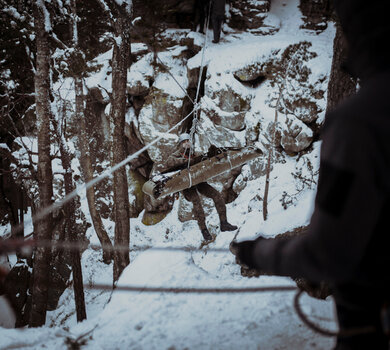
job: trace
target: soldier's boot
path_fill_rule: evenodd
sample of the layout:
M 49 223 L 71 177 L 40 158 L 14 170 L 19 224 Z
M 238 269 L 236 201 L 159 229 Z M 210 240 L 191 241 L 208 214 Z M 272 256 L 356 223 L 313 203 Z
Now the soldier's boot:
M 202 228 L 201 232 L 205 241 L 209 241 L 213 239 L 213 238 L 207 228 L 203 229 Z
M 237 226 L 231 224 L 226 221 L 221 221 L 220 226 L 220 230 L 223 231 L 233 231 L 237 229 Z

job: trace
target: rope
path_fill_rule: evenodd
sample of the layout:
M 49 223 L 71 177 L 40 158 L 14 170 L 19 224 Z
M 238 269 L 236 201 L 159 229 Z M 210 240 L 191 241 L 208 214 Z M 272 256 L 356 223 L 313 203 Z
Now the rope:
M 294 298 L 294 308 L 297 314 L 303 323 L 311 329 L 315 331 L 315 332 L 325 336 L 333 337 L 338 335 L 338 332 L 327 330 L 322 328 L 310 321 L 304 313 L 300 306 L 299 301 L 304 291 L 303 290 L 299 290 L 296 294 Z
M 232 165 L 229 153 L 227 153 L 227 158 L 230 165 L 230 169 L 232 170 L 233 169 L 233 165 Z
M 202 51 L 201 63 L 200 67 L 200 71 L 197 88 L 196 96 L 195 101 L 198 102 L 198 98 L 200 89 L 201 79 L 203 74 L 204 62 L 204 56 L 207 43 L 207 35 L 209 26 L 209 22 L 211 10 L 211 0 L 209 3 L 209 8 L 207 18 L 205 36 L 204 43 Z
M 296 291 L 298 287 L 294 286 L 276 286 L 254 287 L 239 288 L 219 287 L 195 288 L 197 287 L 148 287 L 125 285 L 114 286 L 107 284 L 97 284 L 93 285 L 85 285 L 85 289 L 113 290 L 120 291 L 135 292 L 167 293 L 182 294 L 189 294 L 193 293 L 198 294 L 206 294 L 210 293 L 217 294 L 250 293 L 265 292 L 283 292 Z
M 156 51 L 156 56 L 157 58 L 167 71 L 169 75 L 173 78 L 176 83 L 181 89 L 194 105 L 194 102 L 191 97 L 190 97 L 188 93 L 181 85 L 170 71 L 168 68 L 162 61 L 159 57 Z
M 30 218 L 26 220 L 22 223 L 17 225 L 14 229 L 17 231 L 21 230 L 25 225 L 29 225 L 35 220 L 40 220 L 47 215 L 54 211 L 60 209 L 64 205 L 80 194 L 80 192 L 88 189 L 108 177 L 114 172 L 127 164 L 132 160 L 136 158 L 145 151 L 155 144 L 165 136 L 165 134 L 162 134 L 150 143 L 131 155 L 130 155 L 119 163 L 115 165 L 87 183 L 77 187 L 70 193 L 64 197 L 64 198 L 41 210 Z M 182 123 L 194 113 L 194 108 L 189 114 L 176 124 L 169 129 L 166 133 L 169 133 Z M 4 234 L 7 235 L 11 233 L 11 231 L 8 231 Z
M 342 329 L 339 331 L 332 331 L 321 327 L 312 322 L 305 314 L 301 308 L 299 301 L 301 297 L 304 292 L 303 290 L 299 290 L 294 297 L 294 308 L 297 314 L 303 323 L 315 332 L 328 337 L 336 337 L 340 338 L 345 337 L 350 337 L 365 334 L 376 332 L 378 330 L 374 326 L 370 326 L 355 328 L 346 329 Z
M 10 238 L 12 239 L 0 240 L 0 253 L 10 253 L 22 250 L 22 251 L 27 253 L 30 252 L 37 247 L 60 249 L 71 251 L 83 251 L 87 249 L 123 252 L 134 252 L 150 250 L 161 251 L 181 251 L 190 252 L 203 251 L 201 248 L 188 246 L 168 247 L 137 246 L 131 247 L 124 245 L 114 245 L 89 244 L 86 242 L 55 242 L 48 240 L 35 240 L 33 239 L 25 240 L 21 238 L 17 239 Z M 230 250 L 226 248 L 209 248 L 208 251 L 223 253 L 230 252 Z
M 207 43 L 207 36 L 209 25 L 209 21 L 211 10 L 211 2 L 210 0 L 209 5 L 208 13 L 206 21 L 206 27 L 204 43 L 203 45 L 202 52 L 200 68 L 199 76 L 197 85 L 197 89 L 195 98 L 194 107 L 195 111 L 194 115 L 193 122 L 190 132 L 190 153 L 187 166 L 189 169 L 190 165 L 190 162 L 195 142 L 194 137 L 198 124 L 199 111 L 200 107 L 199 102 L 198 103 L 201 82 L 203 74 L 204 64 L 204 59 Z
M 195 103 L 193 99 L 190 97 L 188 93 L 177 80 L 174 76 L 170 71 L 170 70 L 160 58 L 158 55 L 158 54 L 150 44 L 146 43 L 145 43 L 149 50 L 155 54 L 155 56 L 160 63 L 166 70 L 166 71 L 173 79 L 179 87 L 185 94 L 193 104 Z M 131 28 L 133 28 L 142 38 L 143 34 L 132 24 L 130 24 Z
M 135 292 L 164 293 L 185 294 L 223 294 L 246 293 L 271 292 L 282 292 L 297 291 L 297 286 L 275 286 L 253 287 L 241 287 L 237 288 L 231 287 L 209 287 L 205 288 L 191 287 L 146 287 L 127 285 L 114 286 L 111 284 L 86 284 L 83 288 L 93 290 L 101 290 Z M 63 242 L 41 241 L 17 239 L 0 240 L 0 253 L 22 250 L 24 252 L 29 252 L 35 247 L 46 247 L 60 249 L 65 249 L 71 251 L 88 249 L 107 249 L 113 251 L 143 251 L 147 250 L 166 251 L 182 251 L 191 252 L 204 251 L 200 248 L 192 247 L 152 247 L 146 246 L 130 248 L 122 245 L 110 246 L 97 245 L 77 242 Z M 304 291 L 299 289 L 294 298 L 293 306 L 297 314 L 303 323 L 315 332 L 327 337 L 347 337 L 374 332 L 377 330 L 372 326 L 342 330 L 338 332 L 322 328 L 311 321 L 305 314 L 301 308 L 299 301 Z M 208 252 L 224 253 L 231 251 L 225 248 L 209 248 Z

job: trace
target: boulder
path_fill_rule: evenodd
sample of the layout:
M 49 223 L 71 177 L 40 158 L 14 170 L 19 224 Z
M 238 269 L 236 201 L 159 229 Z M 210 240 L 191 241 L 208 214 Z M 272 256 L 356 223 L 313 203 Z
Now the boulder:
M 217 87 L 217 89 L 213 88 L 206 84 L 206 95 L 210 97 L 216 104 L 220 109 L 226 112 L 247 112 L 250 108 L 251 96 L 247 94 L 241 94 L 240 91 L 236 91 L 233 86 L 226 85 Z
M 246 145 L 245 136 L 245 129 L 240 131 L 234 131 L 223 126 L 215 124 L 208 116 L 203 110 L 200 114 L 199 123 L 195 139 L 195 148 L 197 152 L 202 153 L 206 153 L 211 145 L 218 147 L 224 148 L 241 148 Z
M 316 122 L 323 110 L 321 103 L 324 99 L 325 91 L 321 89 L 321 83 L 316 83 L 313 85 L 302 83 L 298 87 L 284 95 L 283 106 L 280 107 L 279 111 L 284 114 L 286 111 L 290 114 L 293 114 L 296 118 L 300 120 L 306 124 L 310 124 Z
M 205 96 L 203 100 L 202 106 L 204 107 L 203 111 L 214 124 L 229 129 L 233 131 L 240 131 L 245 129 L 245 112 L 227 112 L 221 109 L 215 104 L 213 100 Z
M 270 7 L 270 0 L 237 0 L 232 2 L 232 5 L 230 9 L 230 17 L 228 23 L 231 28 L 241 30 L 246 30 L 256 34 L 270 34 L 280 29 L 280 20 L 275 16 L 268 14 Z
M 142 96 L 147 94 L 149 90 L 149 84 L 150 78 L 149 78 L 141 73 L 136 71 L 130 73 L 128 76 L 127 88 L 127 92 L 129 95 L 136 96 Z
M 172 209 L 174 203 L 175 195 L 168 196 L 161 199 L 156 200 L 150 196 L 146 195 L 144 197 L 144 205 L 145 211 L 142 218 L 142 223 L 145 225 L 153 225 L 158 223 L 165 218 Z
M 294 116 L 289 115 L 286 119 L 286 122 L 283 128 L 282 133 L 280 144 L 287 153 L 296 153 L 304 150 L 310 146 L 313 141 L 313 133 L 311 129 L 298 119 Z
M 148 149 L 148 154 L 153 162 L 160 162 L 169 154 L 178 141 L 177 133 L 180 133 L 177 129 L 171 133 L 167 133 L 170 128 L 182 120 L 182 98 L 171 95 L 159 89 L 152 88 L 150 93 L 145 99 L 144 107 L 141 109 L 138 120 L 139 124 L 139 133 L 145 145 L 150 143 L 163 134 L 164 137 Z
M 146 180 L 146 179 L 137 172 L 132 170 L 128 172 L 129 196 L 130 210 L 130 218 L 136 218 L 141 213 L 144 208 L 144 194 L 142 191 L 142 187 Z
M 142 96 L 146 95 L 149 91 L 150 86 L 153 80 L 153 75 L 154 75 L 152 63 L 152 53 L 144 56 L 136 62 L 132 64 L 128 72 L 127 81 L 127 93 L 133 96 Z

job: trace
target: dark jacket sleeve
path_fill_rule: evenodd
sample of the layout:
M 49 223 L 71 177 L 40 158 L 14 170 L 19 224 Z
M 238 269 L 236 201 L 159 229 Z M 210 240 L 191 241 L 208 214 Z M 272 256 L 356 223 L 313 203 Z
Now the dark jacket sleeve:
M 275 274 L 296 277 L 303 277 L 315 282 L 326 281 L 335 283 L 346 282 L 355 278 L 358 273 L 359 267 L 371 238 L 375 230 L 375 226 L 385 201 L 385 195 L 377 182 L 378 166 L 373 155 L 378 151 L 375 138 L 370 129 L 362 122 L 344 118 L 340 115 L 324 129 L 321 157 L 320 172 L 314 211 L 307 233 L 298 237 L 280 240 L 271 239 L 263 241 L 256 245 L 254 253 L 255 262 L 263 271 Z

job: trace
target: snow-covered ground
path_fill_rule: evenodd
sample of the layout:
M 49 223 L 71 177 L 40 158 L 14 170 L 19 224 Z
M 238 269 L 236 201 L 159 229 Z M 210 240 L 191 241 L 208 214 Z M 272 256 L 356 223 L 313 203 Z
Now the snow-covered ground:
M 137 291 L 108 291 L 86 290 L 87 320 L 77 325 L 72 290 L 68 288 L 61 297 L 58 309 L 48 313 L 46 326 L 36 329 L 0 329 L 0 349 L 71 349 L 70 343 L 83 343 L 82 349 L 262 349 L 270 350 L 285 349 L 331 349 L 335 339 L 324 337 L 313 332 L 300 321 L 293 308 L 293 292 L 211 293 L 172 293 Z M 202 237 L 195 221 L 181 223 L 178 219 L 178 200 L 169 216 L 155 226 L 146 226 L 141 223 L 142 212 L 139 218 L 131 219 L 131 247 L 190 248 L 194 249 L 157 249 L 135 250 L 131 252 L 131 262 L 120 278 L 118 286 L 160 287 L 171 288 L 241 288 L 296 285 L 291 279 L 271 276 L 252 278 L 243 277 L 233 255 L 227 250 L 233 238 L 242 239 L 259 235 L 271 236 L 309 224 L 316 188 L 307 189 L 298 195 L 296 204 L 283 209 L 280 200 L 283 191 L 296 192 L 295 181 L 291 173 L 297 170 L 297 157 L 287 157 L 285 164 L 277 164 L 271 173 L 268 221 L 263 220 L 262 209 L 254 198 L 264 191 L 264 177 L 250 181 L 235 201 L 227 206 L 229 221 L 239 227 L 238 232 L 219 232 L 214 243 L 198 250 Z M 252 55 L 260 55 L 277 42 L 291 44 L 306 40 L 312 43 L 318 55 L 316 65 L 326 71 L 330 69 L 334 31 L 332 24 L 320 35 L 298 28 L 302 23 L 297 0 L 272 0 L 269 18 L 272 23 L 280 23 L 280 30 L 271 36 L 258 36 L 248 33 L 226 32 L 218 45 L 211 44 L 212 32 L 208 32 L 208 43 L 205 54 L 205 60 L 210 63 L 209 69 L 217 69 L 226 64 L 233 65 Z M 101 283 L 112 284 L 112 265 L 102 264 L 100 251 L 87 250 L 82 257 L 83 272 L 86 286 Z M 302 300 L 303 309 L 312 320 L 323 327 L 333 330 L 337 328 L 332 299 L 321 301 L 305 296 Z M 320 143 L 315 143 L 313 151 L 308 156 L 313 165 L 318 168 Z M 207 218 L 208 226 L 216 229 L 219 217 L 215 211 Z M 263 106 L 263 115 L 267 115 L 260 92 L 251 107 Z M 87 235 L 92 243 L 99 243 L 93 229 L 89 228 Z M 113 235 L 114 223 L 105 220 L 106 229 Z M 82 205 L 88 220 L 86 199 L 82 197 Z M 202 51 L 191 60 L 200 62 Z M 273 112 L 270 108 L 269 115 L 273 119 Z

